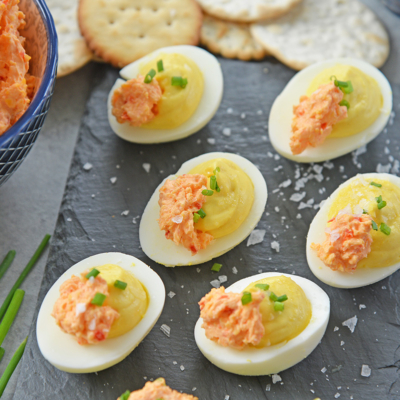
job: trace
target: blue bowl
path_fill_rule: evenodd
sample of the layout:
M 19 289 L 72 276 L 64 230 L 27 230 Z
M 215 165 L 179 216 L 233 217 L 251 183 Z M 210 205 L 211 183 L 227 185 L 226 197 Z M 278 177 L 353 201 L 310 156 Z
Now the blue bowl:
M 0 185 L 7 181 L 26 157 L 33 145 L 45 120 L 53 93 L 57 69 L 58 53 L 57 36 L 53 19 L 44 0 L 21 0 L 19 6 L 26 16 L 26 28 L 20 32 L 26 38 L 25 45 L 27 54 L 31 56 L 29 73 L 40 79 L 40 83 L 36 88 L 36 92 L 30 105 L 20 119 L 0 137 Z

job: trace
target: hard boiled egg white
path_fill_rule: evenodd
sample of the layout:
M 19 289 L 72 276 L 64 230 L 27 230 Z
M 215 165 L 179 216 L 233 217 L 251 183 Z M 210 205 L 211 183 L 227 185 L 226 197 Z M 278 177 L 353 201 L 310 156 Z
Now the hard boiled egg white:
M 121 138 L 134 143 L 157 143 L 173 141 L 184 138 L 202 129 L 211 119 L 215 114 L 219 106 L 222 99 L 223 89 L 223 77 L 221 68 L 219 63 L 215 56 L 208 52 L 198 47 L 185 45 L 161 48 L 123 68 L 120 72 L 121 77 L 127 80 L 136 78 L 140 71 L 140 66 L 158 58 L 159 53 L 176 53 L 184 55 L 195 62 L 203 74 L 204 82 L 204 89 L 202 97 L 198 106 L 191 118 L 179 126 L 173 129 L 148 129 L 140 127 L 134 127 L 126 123 L 120 124 L 112 114 L 111 99 L 114 91 L 122 85 L 125 81 L 122 79 L 117 79 L 109 94 L 108 101 L 108 117 L 111 128 Z
M 267 272 L 240 280 L 226 289 L 227 292 L 241 292 L 250 284 L 264 278 L 283 275 L 290 278 L 301 287 L 311 304 L 312 314 L 310 322 L 307 326 L 299 335 L 285 343 L 263 348 L 248 347 L 243 350 L 238 350 L 222 346 L 207 338 L 204 329 L 200 326 L 204 323 L 201 317 L 197 322 L 194 330 L 196 343 L 202 353 L 211 363 L 224 370 L 235 374 L 256 376 L 274 374 L 289 368 L 306 358 L 317 346 L 323 337 L 329 320 L 330 310 L 330 300 L 326 293 L 314 283 L 304 278 L 294 275 Z
M 276 151 L 283 156 L 294 161 L 307 163 L 312 162 L 319 162 L 333 159 L 348 153 L 366 144 L 378 136 L 388 122 L 392 109 L 392 92 L 391 87 L 385 76 L 375 67 L 361 60 L 350 58 L 338 58 L 314 64 L 304 69 L 293 77 L 286 86 L 282 93 L 276 99 L 271 110 L 269 120 L 269 136 L 272 144 Z M 363 131 L 357 134 L 351 136 L 339 138 L 328 138 L 320 145 L 316 147 L 309 147 L 303 152 L 297 155 L 293 155 L 289 145 L 292 132 L 291 126 L 293 115 L 293 106 L 298 105 L 300 97 L 306 94 L 307 90 L 316 76 L 326 69 L 333 67 L 338 64 L 350 65 L 359 69 L 376 80 L 382 93 L 383 99 L 383 105 L 380 114 L 373 124 Z
M 40 350 L 45 359 L 57 368 L 66 372 L 79 373 L 87 373 L 99 371 L 112 366 L 123 360 L 134 350 L 150 331 L 157 321 L 163 309 L 165 298 L 165 287 L 159 276 L 148 266 L 134 257 L 120 253 L 104 253 L 92 256 L 81 261 L 69 269 L 59 278 L 46 295 L 39 312 L 37 323 L 37 339 Z M 121 336 L 109 339 L 94 345 L 79 345 L 73 336 L 62 331 L 51 315 L 55 303 L 59 296 L 59 289 L 62 283 L 69 279 L 74 275 L 78 276 L 87 269 L 91 269 L 105 264 L 113 264 L 117 265 L 133 274 L 143 285 L 147 289 L 149 303 L 146 313 L 141 321 L 132 330 Z
M 376 268 L 357 268 L 353 273 L 334 271 L 325 265 L 317 256 L 317 252 L 311 249 L 311 243 L 321 243 L 325 238 L 325 229 L 327 225 L 329 211 L 341 189 L 349 185 L 355 180 L 360 179 L 359 174 L 340 185 L 332 194 L 321 207 L 311 223 L 307 238 L 306 250 L 308 265 L 315 276 L 323 282 L 331 286 L 341 288 L 353 288 L 362 287 L 379 281 L 392 274 L 400 268 L 400 262 L 388 267 Z M 377 178 L 388 181 L 400 187 L 400 178 L 390 174 L 378 173 L 361 174 L 363 180 L 370 182 Z
M 260 220 L 266 205 L 267 197 L 267 188 L 265 180 L 257 167 L 247 159 L 235 154 L 219 152 L 215 152 L 205 154 L 190 160 L 184 163 L 175 175 L 168 176 L 157 188 L 148 203 L 145 209 L 141 220 L 139 232 L 141 245 L 142 249 L 148 257 L 157 262 L 166 266 L 173 266 L 192 265 L 206 262 L 225 253 L 243 241 L 251 232 Z M 249 214 L 243 223 L 232 233 L 222 237 L 213 240 L 206 249 L 201 250 L 193 257 L 190 251 L 185 248 L 181 245 L 177 246 L 173 241 L 165 238 L 165 232 L 159 229 L 158 221 L 160 210 L 158 202 L 159 198 L 159 190 L 164 184 L 167 179 L 175 179 L 180 175 L 188 173 L 195 167 L 202 163 L 217 158 L 224 158 L 232 161 L 238 165 L 250 178 L 254 185 L 254 202 Z

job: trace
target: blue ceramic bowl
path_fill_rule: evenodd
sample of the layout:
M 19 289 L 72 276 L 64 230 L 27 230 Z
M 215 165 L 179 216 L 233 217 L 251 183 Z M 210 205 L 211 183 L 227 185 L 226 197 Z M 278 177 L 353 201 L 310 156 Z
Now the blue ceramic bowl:
M 0 137 L 0 185 L 4 183 L 15 171 L 26 157 L 33 145 L 40 131 L 48 111 L 54 87 L 58 60 L 57 37 L 53 19 L 44 0 L 21 0 L 19 6 L 26 16 L 26 27 L 21 33 L 26 39 L 25 46 L 27 54 L 31 56 L 29 73 L 40 79 L 40 83 L 36 86 L 36 92 L 31 103 L 25 113 L 15 124 Z

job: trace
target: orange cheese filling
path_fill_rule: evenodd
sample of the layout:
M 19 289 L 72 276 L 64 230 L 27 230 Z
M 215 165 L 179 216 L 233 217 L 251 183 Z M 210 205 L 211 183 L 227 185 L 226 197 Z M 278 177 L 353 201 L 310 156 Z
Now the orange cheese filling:
M 334 271 L 352 272 L 357 268 L 357 264 L 363 259 L 367 257 L 371 250 L 372 238 L 371 234 L 372 224 L 372 219 L 368 214 L 352 215 L 344 213 L 339 213 L 336 217 L 332 219 L 330 224 L 325 233 L 325 241 L 321 244 L 312 243 L 311 248 L 316 251 L 319 258 L 330 268 Z
M 320 86 L 310 97 L 306 96 L 301 96 L 299 105 L 293 107 L 292 135 L 290 141 L 290 146 L 291 150 L 294 155 L 302 153 L 308 146 L 315 147 L 323 143 L 332 131 L 333 125 L 347 117 L 347 110 L 346 106 L 340 106 L 339 104 L 343 98 L 343 92 L 331 82 Z
M 199 303 L 201 312 L 200 316 L 203 320 L 202 326 L 205 330 L 206 337 L 222 346 L 229 347 L 241 350 L 248 344 L 257 345 L 259 344 L 265 332 L 262 320 L 262 315 L 260 311 L 260 305 L 265 296 L 265 292 L 257 291 L 252 292 L 252 301 L 244 306 L 242 303 L 242 293 L 225 292 L 224 286 L 218 289 L 213 289 L 207 295 L 203 297 Z

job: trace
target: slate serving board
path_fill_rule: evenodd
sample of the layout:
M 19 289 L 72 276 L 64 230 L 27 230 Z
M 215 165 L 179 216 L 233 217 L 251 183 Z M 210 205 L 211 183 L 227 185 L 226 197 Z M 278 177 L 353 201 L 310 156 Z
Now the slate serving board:
M 99 65 L 96 71 L 94 88 L 88 101 L 79 136 L 40 294 L 37 309 L 51 286 L 64 271 L 83 258 L 102 252 L 117 251 L 133 255 L 151 266 L 163 279 L 167 292 L 173 291 L 176 295 L 172 298 L 167 297 L 164 310 L 154 329 L 131 355 L 118 365 L 96 374 L 75 375 L 59 371 L 44 360 L 37 346 L 35 330 L 36 314 L 24 358 L 14 399 L 85 399 L 114 400 L 127 389 L 134 390 L 141 388 L 148 379 L 163 377 L 171 387 L 198 396 L 200 400 L 246 399 L 330 399 L 334 398 L 355 399 L 400 399 L 399 294 L 400 274 L 396 273 L 387 279 L 365 288 L 349 290 L 334 289 L 318 281 L 308 269 L 305 254 L 306 234 L 318 204 L 344 181 L 357 173 L 375 171 L 379 163 L 394 172 L 398 171 L 399 148 L 398 123 L 394 115 L 387 128 L 377 139 L 368 145 L 366 154 L 348 155 L 335 160 L 332 164 L 300 165 L 277 156 L 268 140 L 267 119 L 274 100 L 295 72 L 272 60 L 246 63 L 221 59 L 225 82 L 224 98 L 216 116 L 203 130 L 184 140 L 160 145 L 138 145 L 125 142 L 112 133 L 107 121 L 106 102 L 108 93 L 118 75 L 118 71 L 106 65 Z M 261 271 L 278 271 L 300 275 L 317 283 L 327 292 L 331 300 L 331 316 L 327 331 L 321 343 L 309 357 L 299 364 L 279 374 L 283 381 L 273 384 L 271 377 L 243 377 L 227 373 L 210 364 L 202 355 L 195 344 L 193 330 L 199 315 L 198 300 L 211 289 L 210 282 L 222 274 L 228 277 L 227 285 Z M 147 258 L 140 249 L 138 233 L 140 216 L 153 192 L 162 179 L 176 171 L 184 161 L 207 152 L 226 151 L 240 154 L 257 165 L 266 179 L 269 191 L 268 206 L 257 228 L 267 230 L 263 243 L 248 247 L 246 241 L 218 259 L 198 266 L 166 268 Z M 292 194 L 306 192 L 303 202 L 309 206 L 299 210 L 300 203 L 289 200 Z M 341 323 L 355 315 L 359 318 L 354 333 Z M 303 189 L 294 190 L 299 175 L 309 177 Z M 363 363 L 369 365 L 373 372 L 369 378 L 362 377 L 360 373 Z M 162 323 L 171 326 L 171 337 L 167 337 L 159 330 Z M 224 264 L 219 274 L 210 271 L 213 261 Z M 394 85 L 394 105 L 400 103 L 400 86 Z M 271 248 L 271 241 L 280 242 L 280 252 Z M 86 172 L 82 166 L 89 161 L 94 167 Z M 287 187 L 278 186 L 289 178 L 292 183 Z M 224 128 L 231 128 L 231 136 L 222 134 Z M 143 168 L 144 162 L 151 164 L 150 173 Z M 128 217 L 120 214 L 129 209 Z M 118 178 L 114 184 L 109 180 L 114 177 Z M 237 275 L 231 270 L 237 268 Z

